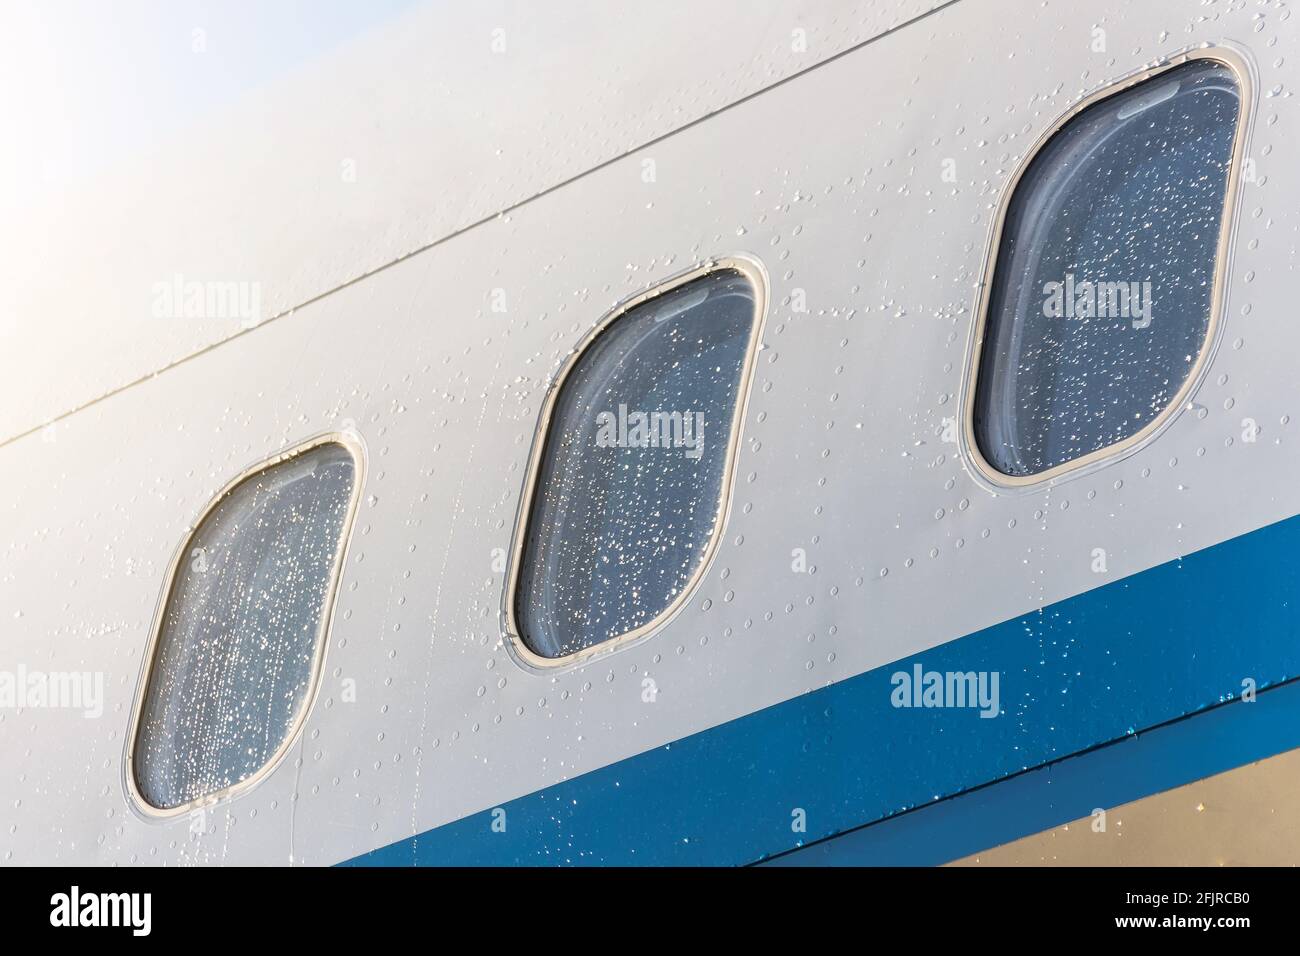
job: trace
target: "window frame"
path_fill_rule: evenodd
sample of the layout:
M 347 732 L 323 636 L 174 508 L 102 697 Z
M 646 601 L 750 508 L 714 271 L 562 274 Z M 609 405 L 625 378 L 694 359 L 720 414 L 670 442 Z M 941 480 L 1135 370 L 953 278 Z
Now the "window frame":
M 316 702 L 325 669 L 325 659 L 336 604 L 366 474 L 367 457 L 360 436 L 352 430 L 319 434 L 248 466 L 211 496 L 185 533 L 171 559 L 156 606 L 147 644 L 138 677 L 123 763 L 124 784 L 129 803 L 139 816 L 152 821 L 163 821 L 234 798 L 253 788 L 274 772 L 297 741 Z M 161 808 L 150 803 L 139 789 L 136 772 L 138 735 L 166 615 L 182 563 L 187 559 L 194 538 L 211 514 L 237 488 L 250 479 L 328 443 L 340 445 L 352 456 L 355 476 L 340 531 L 340 541 L 331 570 L 317 628 L 311 676 L 304 702 L 280 745 L 256 772 L 236 783 L 173 808 Z
M 747 254 L 738 253 L 706 260 L 615 304 L 575 345 L 552 379 L 541 405 L 517 511 L 505 579 L 502 609 L 502 624 L 512 656 L 525 670 L 550 674 L 561 668 L 574 666 L 646 639 L 682 611 L 706 576 L 717 553 L 729 518 L 743 428 L 769 303 L 768 275 L 760 260 Z M 753 291 L 754 317 L 737 387 L 738 393 L 728 434 L 716 522 L 700 561 L 689 581 L 655 618 L 627 632 L 553 659 L 539 654 L 527 645 L 516 611 L 524 547 L 540 477 L 540 468 L 561 388 L 597 338 L 627 313 L 669 292 L 718 272 L 736 272 L 748 280 Z
M 977 295 L 965 373 L 960 450 L 978 478 L 993 491 L 1016 491 L 1090 473 L 1128 456 L 1150 443 L 1175 420 L 1202 383 L 1221 339 L 1233 247 L 1233 234 L 1251 119 L 1255 106 L 1253 71 L 1244 56 L 1233 48 L 1217 45 L 1186 51 L 1099 88 L 1073 104 L 1037 138 L 1004 185 L 986 244 L 986 261 Z M 991 464 L 980 449 L 975 429 L 977 387 L 988 322 L 993 282 L 1010 204 L 1027 170 L 1041 151 L 1062 129 L 1090 107 L 1173 69 L 1202 58 L 1214 61 L 1232 71 L 1238 85 L 1240 99 L 1217 243 L 1210 311 L 1204 342 L 1183 383 L 1164 408 L 1142 428 L 1129 437 L 1035 474 L 1022 476 L 1006 475 Z

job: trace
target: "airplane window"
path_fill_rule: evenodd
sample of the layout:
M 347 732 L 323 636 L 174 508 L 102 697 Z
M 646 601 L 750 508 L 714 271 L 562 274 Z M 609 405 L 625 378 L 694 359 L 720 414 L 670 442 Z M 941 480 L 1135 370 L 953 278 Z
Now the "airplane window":
M 719 528 L 745 384 L 757 337 L 761 282 L 741 270 L 727 267 L 674 287 L 622 312 L 596 335 L 559 381 L 536 470 L 514 597 L 515 626 L 528 652 L 554 662 L 601 643 L 641 635 L 680 604 L 702 568 Z
M 219 794 L 253 777 L 279 757 L 298 728 L 313 690 L 346 530 L 356 500 L 356 459 L 349 447 L 332 440 L 316 443 L 256 472 L 222 493 L 201 520 L 182 551 L 165 602 L 138 718 L 131 762 L 136 791 L 155 809 L 174 809 Z
M 1040 477 L 1137 437 L 1181 397 L 1206 349 L 1215 303 L 1218 260 L 1242 96 L 1233 69 L 1212 59 L 1195 59 L 1085 108 L 1051 137 L 1026 168 L 1008 204 L 989 295 L 971 419 L 976 444 L 986 463 L 1007 477 Z

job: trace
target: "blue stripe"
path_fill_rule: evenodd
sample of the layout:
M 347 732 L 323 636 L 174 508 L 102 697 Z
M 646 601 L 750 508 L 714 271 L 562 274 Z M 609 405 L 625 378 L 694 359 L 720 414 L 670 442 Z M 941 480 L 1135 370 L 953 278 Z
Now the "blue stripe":
M 1055 760 L 1234 698 L 1248 677 L 1262 690 L 1300 673 L 1300 648 L 1292 597 L 1300 583 L 1293 556 L 1300 551 L 1300 518 L 1292 518 L 927 651 L 503 804 L 506 832 L 492 832 L 492 808 L 351 860 L 371 865 L 648 864 L 732 864 L 752 862 Z M 891 706 L 891 676 L 918 663 L 931 671 L 1000 671 L 1001 717 L 983 720 L 970 709 L 901 709 Z M 792 833 L 793 810 L 806 813 L 806 832 Z M 1240 742 L 1226 741 L 1220 764 Z M 1204 760 L 1207 755 L 1194 752 L 1181 759 Z
M 1096 807 L 1109 810 L 1129 802 L 1295 748 L 1300 746 L 1300 680 L 1263 692 L 1254 703 L 1231 702 L 1038 769 L 875 823 L 769 860 L 765 865 L 938 865 L 1090 815 Z

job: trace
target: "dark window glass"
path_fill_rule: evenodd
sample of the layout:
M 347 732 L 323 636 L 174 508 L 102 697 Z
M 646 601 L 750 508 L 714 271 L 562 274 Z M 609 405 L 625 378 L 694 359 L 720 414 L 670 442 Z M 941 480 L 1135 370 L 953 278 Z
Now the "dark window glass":
M 1221 63 L 1202 58 L 1170 70 L 1083 110 L 1050 139 L 1028 166 L 1009 203 L 991 288 L 974 410 L 975 437 L 985 460 L 1009 476 L 1032 476 L 1121 442 L 1139 432 L 1167 408 L 1186 381 L 1205 344 L 1211 317 L 1218 245 L 1240 104 L 1234 72 Z
M 325 443 L 256 473 L 231 489 L 204 518 L 188 542 L 168 594 L 144 698 L 134 752 L 134 775 L 140 795 L 152 806 L 168 810 L 223 790 L 254 775 L 273 758 L 293 731 L 311 693 L 323 623 L 353 492 L 356 464 L 350 451 L 338 443 Z
M 755 290 L 743 275 L 727 270 L 713 273 L 640 304 L 616 319 L 594 339 L 562 382 L 546 435 L 527 526 L 516 598 L 516 614 L 526 643 L 536 654 L 554 659 L 626 634 L 656 620 L 690 584 L 705 557 L 720 514 L 733 419 L 756 316 Z

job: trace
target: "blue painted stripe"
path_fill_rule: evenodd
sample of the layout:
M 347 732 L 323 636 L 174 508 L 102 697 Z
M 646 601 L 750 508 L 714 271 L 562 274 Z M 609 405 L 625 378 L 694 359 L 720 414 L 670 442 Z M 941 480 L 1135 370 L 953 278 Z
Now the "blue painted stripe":
M 826 865 L 935 866 L 1088 816 L 1099 807 L 1107 810 L 1218 773 L 1300 747 L 1300 680 L 1262 692 L 1254 703 L 1234 701 L 999 782 L 789 852 L 763 864 L 789 866 Z
M 851 679 L 832 685 L 504 804 L 508 822 L 506 833 L 492 833 L 490 809 L 369 853 L 350 862 L 375 865 L 646 864 L 733 864 L 751 862 L 937 800 L 1209 707 L 1239 694 L 1245 677 L 1262 689 L 1300 674 L 1300 646 L 1292 597 L 1300 586 L 1300 518 L 1292 518 Z M 891 675 L 918 662 L 928 671 L 1000 671 L 1001 717 L 986 720 L 970 709 L 897 709 L 890 704 Z M 793 809 L 806 811 L 807 833 L 791 833 Z

